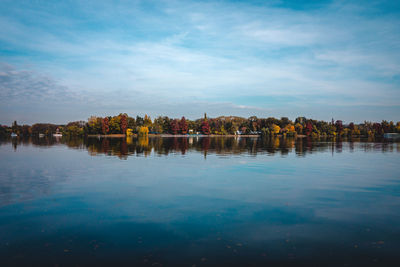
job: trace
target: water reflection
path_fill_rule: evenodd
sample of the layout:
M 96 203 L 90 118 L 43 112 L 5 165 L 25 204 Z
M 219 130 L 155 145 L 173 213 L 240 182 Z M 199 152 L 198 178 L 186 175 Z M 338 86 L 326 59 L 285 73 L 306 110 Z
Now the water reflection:
M 21 146 L 34 145 L 32 146 L 49 147 L 59 145 L 64 145 L 74 149 L 85 149 L 93 156 L 100 155 L 117 156 L 122 159 L 126 159 L 129 156 L 148 156 L 153 153 L 156 155 L 167 155 L 171 153 L 178 153 L 185 155 L 188 151 L 202 153 L 206 159 L 208 153 L 220 155 L 235 155 L 246 153 L 251 155 L 264 154 L 272 155 L 277 154 L 283 156 L 294 153 L 298 156 L 304 156 L 310 153 L 319 152 L 341 153 L 345 149 L 353 153 L 354 149 L 363 151 L 400 152 L 400 142 L 390 142 L 380 139 L 364 139 L 358 138 L 337 140 L 331 139 L 291 138 L 251 138 L 229 137 L 151 137 L 132 138 L 63 138 L 59 139 L 51 138 L 37 138 L 0 140 L 0 145 L 6 145 L 11 143 L 15 151 Z
M 399 266 L 400 203 L 399 144 L 382 140 L 278 139 L 248 138 L 150 138 L 32 139 L 11 139 L 0 141 L 0 257 L 4 266 L 75 266 L 79 264 L 96 266 L 308 266 Z

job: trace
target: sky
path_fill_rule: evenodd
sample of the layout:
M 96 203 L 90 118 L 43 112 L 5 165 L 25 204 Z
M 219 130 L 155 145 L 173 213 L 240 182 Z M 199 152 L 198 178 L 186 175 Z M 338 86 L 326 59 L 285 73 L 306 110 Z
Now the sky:
M 400 1 L 160 1 L 16 1 L 0 0 L 0 124 L 10 125 L 15 119 L 20 124 L 30 124 L 38 122 L 65 123 L 70 121 L 85 120 L 91 116 L 117 115 L 122 112 L 132 116 L 148 114 L 153 118 L 162 114 L 176 118 L 184 116 L 190 119 L 200 118 L 206 112 L 209 117 L 225 115 L 269 117 L 288 117 L 293 120 L 299 116 L 322 120 L 340 119 L 346 122 L 354 122 L 390 120 L 400 121 Z

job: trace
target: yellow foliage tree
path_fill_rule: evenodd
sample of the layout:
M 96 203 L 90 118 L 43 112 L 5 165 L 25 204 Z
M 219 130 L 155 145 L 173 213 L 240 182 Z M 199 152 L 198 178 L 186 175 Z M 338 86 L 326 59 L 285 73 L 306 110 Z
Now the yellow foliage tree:
M 280 133 L 280 127 L 277 125 L 273 124 L 272 127 L 272 131 L 274 135 L 275 133 L 275 135 Z
M 129 138 L 129 136 L 133 136 L 133 129 L 128 128 L 126 131 L 126 134 Z
M 286 127 L 287 131 L 290 133 L 294 133 L 295 131 L 295 126 L 294 126 L 290 124 L 289 123 Z
M 139 136 L 148 136 L 149 131 L 148 127 L 144 126 L 141 126 L 139 130 Z

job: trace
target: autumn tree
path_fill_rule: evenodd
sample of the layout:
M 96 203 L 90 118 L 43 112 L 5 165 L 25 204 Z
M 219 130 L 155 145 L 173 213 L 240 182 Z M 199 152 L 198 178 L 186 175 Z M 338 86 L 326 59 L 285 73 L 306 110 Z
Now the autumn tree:
M 179 133 L 180 128 L 179 127 L 179 121 L 176 119 L 172 120 L 172 121 L 170 125 L 171 129 L 171 133 L 175 135 Z
M 335 123 L 336 128 L 337 132 L 339 135 L 340 136 L 342 134 L 343 130 L 343 122 L 341 120 L 337 120 Z
M 278 125 L 274 124 L 272 124 L 271 129 L 271 133 L 273 133 L 275 135 L 279 134 L 281 129 Z
M 140 127 L 138 133 L 139 131 L 139 136 L 148 136 L 149 131 L 148 127 L 144 126 L 142 126 Z
M 136 122 L 135 118 L 133 118 L 128 116 L 127 119 L 127 127 L 131 129 L 135 129 L 136 127 Z
M 114 118 L 113 116 L 109 122 L 109 129 L 110 133 L 114 134 L 118 134 L 121 133 L 120 122 L 120 116 L 114 116 Z
M 188 132 L 188 125 L 184 116 L 183 116 L 180 121 L 179 123 L 179 127 L 181 132 L 181 134 L 187 134 Z
M 91 116 L 88 120 L 87 126 L 89 134 L 98 134 L 102 132 L 102 127 L 103 119 L 99 117 L 93 116 Z
M 121 116 L 120 114 L 120 125 L 122 133 L 123 134 L 127 133 L 126 132 L 126 130 L 128 125 L 127 120 L 127 116 L 126 114 L 122 114 Z
M 152 126 L 152 122 L 151 117 L 146 114 L 145 115 L 143 121 L 143 125 L 147 127 L 151 127 Z
M 296 123 L 295 126 L 296 131 L 298 134 L 302 134 L 303 132 L 303 127 L 300 123 Z
M 306 124 L 306 135 L 310 136 L 311 135 L 313 130 L 313 126 L 311 122 L 309 120 Z
M 59 127 L 58 125 L 43 123 L 39 123 L 37 124 L 33 124 L 31 128 L 32 132 L 32 134 L 36 135 L 41 134 L 49 135 L 55 132 L 58 127 Z
M 290 124 L 289 124 L 285 126 L 286 131 L 289 133 L 295 133 L 296 132 L 295 127 L 294 125 Z
M 169 131 L 169 121 L 167 126 L 165 123 L 165 118 L 167 117 L 163 117 L 159 116 L 160 117 L 155 118 L 153 123 L 152 130 L 153 132 L 158 133 L 168 133 Z
M 102 122 L 102 130 L 104 135 L 108 133 L 109 131 L 109 121 L 108 117 L 105 117 Z
M 210 127 L 208 122 L 207 119 L 204 119 L 201 125 L 201 130 L 203 134 L 208 135 L 210 134 Z

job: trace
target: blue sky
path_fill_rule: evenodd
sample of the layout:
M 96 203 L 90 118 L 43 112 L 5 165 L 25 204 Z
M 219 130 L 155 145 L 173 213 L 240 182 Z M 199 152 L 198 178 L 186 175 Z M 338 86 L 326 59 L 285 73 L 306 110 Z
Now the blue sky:
M 75 120 L 84 120 L 92 115 L 103 116 L 125 112 L 131 115 L 142 115 L 199 118 L 206 112 L 210 116 L 227 115 L 294 118 L 300 116 L 328 120 L 332 118 L 358 122 L 365 120 L 400 120 L 400 1 L 153 1 L 10 1 L 0 0 L 0 124 L 10 124 L 14 120 L 23 123 L 45 122 L 62 123 Z

